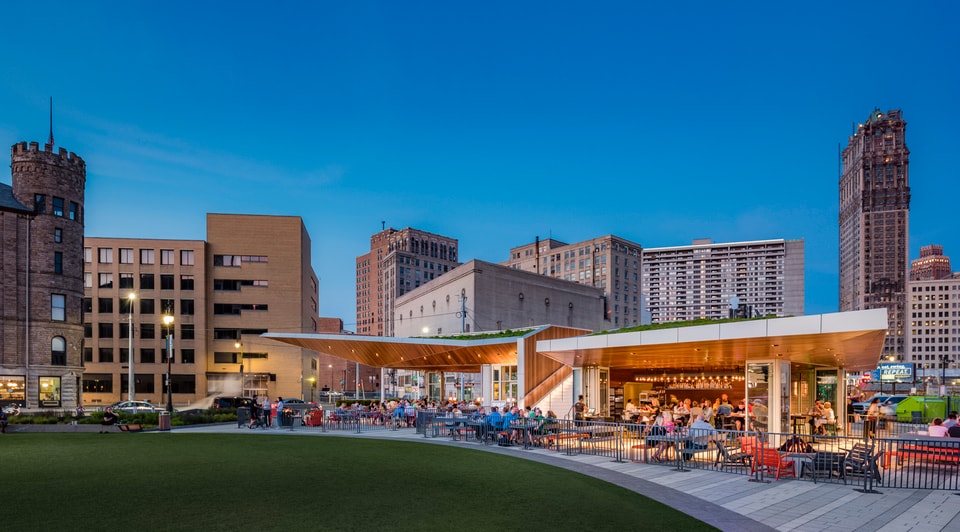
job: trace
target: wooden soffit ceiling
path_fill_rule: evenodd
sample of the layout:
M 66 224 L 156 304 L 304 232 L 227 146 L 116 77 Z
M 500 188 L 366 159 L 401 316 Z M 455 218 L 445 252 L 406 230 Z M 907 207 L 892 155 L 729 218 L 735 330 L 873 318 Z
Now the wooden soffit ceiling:
M 873 370 L 878 365 L 887 328 L 886 309 L 873 310 L 683 327 L 627 333 L 585 336 L 537 342 L 537 352 L 572 367 L 594 366 L 648 370 L 652 373 L 675 370 L 727 371 L 744 366 L 747 361 L 778 359 L 796 363 L 845 368 L 850 371 Z

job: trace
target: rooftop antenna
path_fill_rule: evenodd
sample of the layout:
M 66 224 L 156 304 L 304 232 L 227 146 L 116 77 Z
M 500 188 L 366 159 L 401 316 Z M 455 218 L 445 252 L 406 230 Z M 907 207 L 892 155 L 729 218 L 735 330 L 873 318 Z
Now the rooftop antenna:
M 48 145 L 52 147 L 54 145 L 53 124 L 52 99 L 52 95 L 49 100 L 49 132 Z
M 382 231 L 385 230 L 385 221 L 381 221 L 382 227 Z

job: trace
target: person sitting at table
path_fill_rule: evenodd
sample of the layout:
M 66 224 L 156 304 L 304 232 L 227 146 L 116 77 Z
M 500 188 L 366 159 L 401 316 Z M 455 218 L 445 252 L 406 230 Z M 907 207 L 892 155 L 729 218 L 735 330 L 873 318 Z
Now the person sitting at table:
M 700 450 L 707 449 L 710 439 L 716 434 L 716 430 L 710 423 L 706 421 L 702 414 L 697 416 L 695 421 L 691 424 L 688 430 L 688 434 L 691 439 L 687 442 L 686 449 L 691 449 Z
M 936 437 L 944 437 L 948 435 L 948 430 L 945 426 L 944 428 L 942 419 L 938 417 L 934 419 L 932 423 L 928 428 L 928 432 L 929 436 Z
M 958 424 L 958 412 L 952 410 L 948 415 L 947 419 L 943 424 L 947 429 Z
M 813 434 L 816 432 L 816 419 L 822 415 L 823 405 L 821 400 L 817 399 L 813 405 L 808 412 L 810 418 L 807 423 L 810 425 L 810 433 Z
M 948 430 L 948 436 L 954 438 L 960 438 L 960 424 L 956 424 L 958 425 L 951 426 Z
M 511 429 L 511 425 L 521 420 L 519 413 L 519 407 L 514 406 L 502 416 L 502 421 L 503 431 L 508 431 L 509 438 L 511 442 L 515 442 L 517 439 L 517 432 L 515 429 Z
M 715 410 L 712 403 L 708 399 L 704 398 L 701 405 L 701 409 L 704 420 L 708 423 L 712 423 L 715 415 Z
M 828 400 L 822 404 L 821 413 L 815 420 L 816 433 L 822 435 L 826 434 L 825 425 L 836 425 L 836 418 L 835 413 L 830 402 Z
M 766 431 L 768 420 L 768 409 L 761 399 L 754 399 L 752 413 L 752 429 L 761 432 Z
M 686 420 L 687 416 L 689 416 L 690 412 L 685 400 L 684 402 L 678 402 L 674 407 L 672 413 L 672 417 L 671 421 L 675 421 L 682 425 Z
M 661 461 L 661 456 L 666 449 L 670 447 L 671 443 L 664 437 L 673 432 L 674 426 L 672 419 L 672 414 L 668 411 L 663 411 L 655 420 L 653 425 L 648 430 L 648 436 L 654 437 L 647 440 L 647 448 L 654 446 L 655 451 L 651 459 L 654 461 Z
M 639 413 L 637 408 L 632 399 L 628 399 L 624 409 L 623 420 L 627 422 L 632 421 Z
M 492 434 L 495 441 L 503 426 L 502 421 L 502 416 L 497 406 L 492 406 L 490 414 L 486 418 L 487 427 L 488 433 Z

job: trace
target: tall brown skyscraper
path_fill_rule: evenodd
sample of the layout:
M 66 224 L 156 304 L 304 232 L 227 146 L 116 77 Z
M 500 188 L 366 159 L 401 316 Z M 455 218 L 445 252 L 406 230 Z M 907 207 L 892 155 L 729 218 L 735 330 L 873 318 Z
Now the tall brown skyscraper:
M 371 236 L 369 253 L 356 257 L 356 305 L 357 317 L 356 334 L 383 336 L 393 336 L 394 332 L 392 317 L 395 299 L 458 266 L 458 240 L 410 228 L 399 230 L 391 228 L 382 231 Z
M 909 153 L 905 140 L 906 124 L 899 109 L 884 113 L 875 108 L 864 124 L 859 124 L 841 155 L 842 168 L 839 184 L 839 221 L 840 265 L 839 310 L 846 311 L 885 307 L 888 312 L 888 331 L 883 353 L 884 357 L 893 355 L 902 360 L 904 351 L 905 294 L 908 266 L 908 241 L 910 192 L 908 175 Z

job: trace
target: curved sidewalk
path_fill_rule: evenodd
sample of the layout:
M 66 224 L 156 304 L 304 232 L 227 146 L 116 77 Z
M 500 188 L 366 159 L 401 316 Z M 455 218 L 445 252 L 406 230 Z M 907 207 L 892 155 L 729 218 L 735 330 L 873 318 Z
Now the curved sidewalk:
M 540 449 L 509 448 L 452 441 L 444 438 L 426 438 L 409 430 L 358 433 L 238 429 L 234 423 L 213 426 L 177 427 L 172 433 L 233 433 L 266 436 L 295 435 L 412 441 L 482 450 L 528 459 L 582 473 L 623 487 L 663 503 L 725 531 L 882 531 L 945 532 L 960 531 L 960 507 L 956 494 L 949 491 L 898 489 L 882 489 L 882 494 L 866 494 L 855 491 L 856 485 L 815 483 L 788 479 L 763 483 L 750 482 L 748 476 L 701 470 L 677 472 L 666 466 L 630 462 L 618 463 L 604 457 L 581 455 L 570 456 Z

